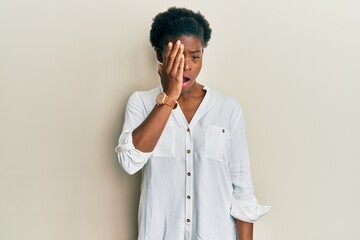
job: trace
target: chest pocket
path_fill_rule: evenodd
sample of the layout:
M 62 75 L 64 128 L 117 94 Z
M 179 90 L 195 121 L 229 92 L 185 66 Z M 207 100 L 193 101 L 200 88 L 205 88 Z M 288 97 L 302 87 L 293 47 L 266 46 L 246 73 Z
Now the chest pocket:
M 215 126 L 211 126 L 207 128 L 205 136 L 205 157 L 209 159 L 215 160 L 225 164 L 227 163 L 227 157 L 226 148 L 229 136 L 229 131 L 226 129 L 221 127 Z
M 153 151 L 153 156 L 160 157 L 175 157 L 175 132 L 174 125 L 172 121 L 168 121 L 158 141 L 156 146 Z

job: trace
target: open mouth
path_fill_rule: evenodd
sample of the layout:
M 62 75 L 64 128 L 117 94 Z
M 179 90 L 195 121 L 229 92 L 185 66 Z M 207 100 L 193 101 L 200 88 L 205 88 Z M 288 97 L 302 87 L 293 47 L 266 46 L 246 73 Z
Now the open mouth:
M 185 75 L 183 77 L 183 83 L 185 83 L 189 81 L 190 81 L 190 77 Z

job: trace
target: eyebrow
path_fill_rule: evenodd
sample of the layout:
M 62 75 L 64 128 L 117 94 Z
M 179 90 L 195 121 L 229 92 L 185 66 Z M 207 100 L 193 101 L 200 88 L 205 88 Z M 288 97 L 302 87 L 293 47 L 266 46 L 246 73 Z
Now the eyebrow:
M 197 50 L 193 50 L 195 51 L 190 51 L 190 53 L 201 53 L 203 51 Z

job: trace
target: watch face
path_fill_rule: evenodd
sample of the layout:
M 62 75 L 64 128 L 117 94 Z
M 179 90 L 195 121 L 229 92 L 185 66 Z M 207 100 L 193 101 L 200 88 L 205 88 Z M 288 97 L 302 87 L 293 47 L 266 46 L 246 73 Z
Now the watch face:
M 156 104 L 163 104 L 165 100 L 166 96 L 167 95 L 163 92 L 161 93 L 159 93 L 156 98 Z

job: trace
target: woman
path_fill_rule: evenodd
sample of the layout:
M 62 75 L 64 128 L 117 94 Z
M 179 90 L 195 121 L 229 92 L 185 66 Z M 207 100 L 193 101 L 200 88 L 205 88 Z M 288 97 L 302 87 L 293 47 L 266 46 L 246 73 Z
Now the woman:
M 116 151 L 121 165 L 130 175 L 142 169 L 142 180 L 139 213 L 139 240 L 181 240 L 185 239 L 250 240 L 253 234 L 253 222 L 268 211 L 269 207 L 259 205 L 253 193 L 244 123 L 242 110 L 236 100 L 225 96 L 197 82 L 197 77 L 201 71 L 204 48 L 206 47 L 211 35 L 209 24 L 202 14 L 186 9 L 173 7 L 155 16 L 150 33 L 150 41 L 155 50 L 159 65 L 158 71 L 162 85 L 149 91 L 133 93 L 128 102 L 123 129 Z

